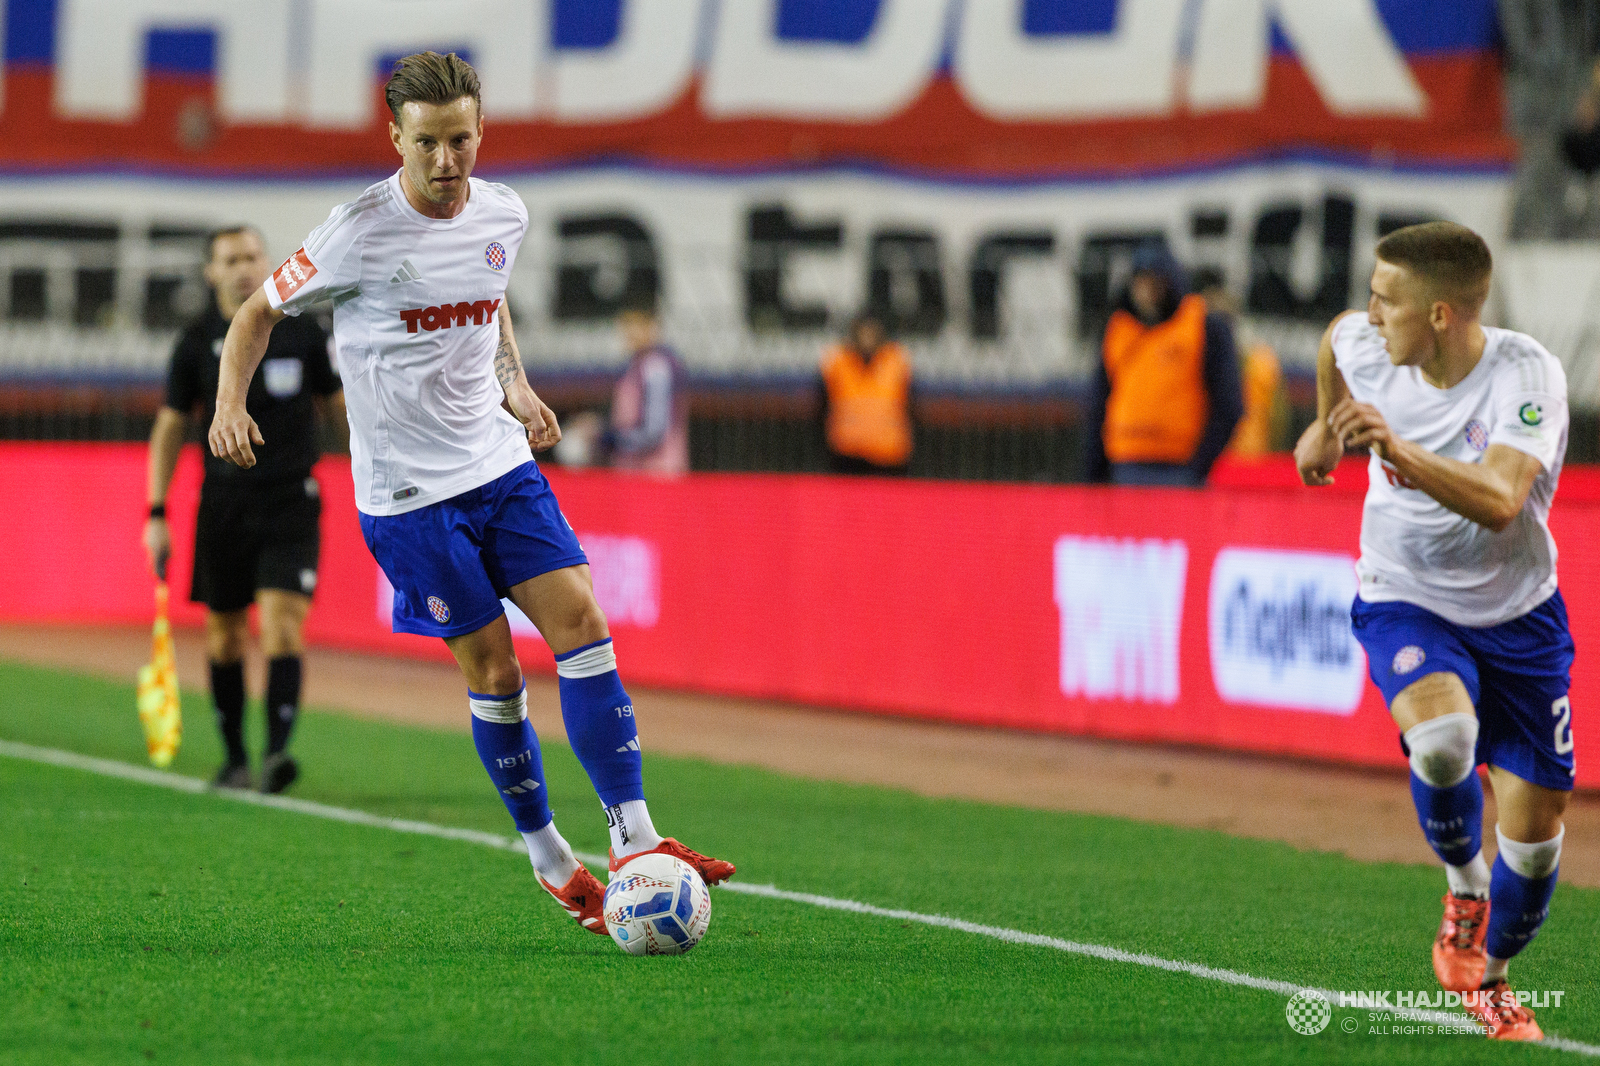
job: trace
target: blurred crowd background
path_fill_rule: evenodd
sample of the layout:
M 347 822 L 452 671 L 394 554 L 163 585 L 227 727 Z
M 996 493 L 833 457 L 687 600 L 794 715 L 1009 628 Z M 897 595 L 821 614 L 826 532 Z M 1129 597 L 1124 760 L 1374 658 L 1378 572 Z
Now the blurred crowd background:
M 279 260 L 336 204 L 393 170 L 375 89 L 393 55 L 430 46 L 469 54 L 485 77 L 487 134 L 478 175 L 512 184 L 530 205 L 531 229 L 512 273 L 510 300 L 532 381 L 571 429 L 556 462 L 677 470 L 812 471 L 1048 482 L 1110 479 L 1117 466 L 1115 352 L 1140 339 L 1115 333 L 1119 309 L 1137 334 L 1202 309 L 1200 395 L 1160 389 L 1140 402 L 1170 409 L 1179 427 L 1168 462 L 1202 479 L 1219 452 L 1231 463 L 1286 451 L 1313 414 L 1315 341 L 1333 313 L 1364 304 L 1372 245 L 1394 227 L 1448 217 L 1482 230 L 1498 257 L 1488 320 L 1535 334 L 1567 364 L 1574 417 L 1569 461 L 1600 460 L 1600 0 L 595 0 L 265 1 L 246 10 L 217 0 L 6 0 L 0 213 L 0 439 L 132 441 L 149 437 L 175 335 L 210 299 L 200 273 L 214 226 L 254 223 Z M 1140 276 L 1161 278 L 1154 302 L 1140 300 Z

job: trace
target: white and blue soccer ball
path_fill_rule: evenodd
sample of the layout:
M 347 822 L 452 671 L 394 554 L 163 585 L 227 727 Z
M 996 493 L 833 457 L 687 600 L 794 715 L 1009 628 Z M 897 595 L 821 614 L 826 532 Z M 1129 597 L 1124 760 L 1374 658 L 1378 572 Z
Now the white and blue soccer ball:
M 604 894 L 604 917 L 611 936 L 622 949 L 632 955 L 670 955 L 686 953 L 700 941 L 708 928 L 711 908 L 708 890 L 696 869 L 676 857 L 660 853 L 647 853 L 625 863 L 611 878 Z

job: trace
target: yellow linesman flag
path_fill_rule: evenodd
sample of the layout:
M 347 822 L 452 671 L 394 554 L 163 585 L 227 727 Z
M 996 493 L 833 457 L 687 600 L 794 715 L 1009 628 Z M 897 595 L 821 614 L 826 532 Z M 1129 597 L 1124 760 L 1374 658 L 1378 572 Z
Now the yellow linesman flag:
M 165 580 L 158 582 L 156 590 L 156 615 L 153 630 L 152 661 L 139 669 L 137 689 L 137 705 L 151 763 L 156 767 L 164 768 L 170 765 L 181 744 L 182 724 L 178 683 L 173 643 L 168 616 L 168 587 Z

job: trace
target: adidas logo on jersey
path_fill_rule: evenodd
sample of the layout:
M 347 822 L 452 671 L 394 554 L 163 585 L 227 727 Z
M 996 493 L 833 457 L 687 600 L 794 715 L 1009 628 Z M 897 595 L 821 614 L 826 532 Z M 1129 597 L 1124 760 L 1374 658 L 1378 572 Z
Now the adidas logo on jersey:
M 392 285 L 421 280 L 421 274 L 408 259 L 404 259 L 390 281 Z
M 465 326 L 469 324 L 480 325 L 493 321 L 501 301 L 496 299 L 475 301 L 401 310 L 398 316 L 405 322 L 408 333 L 416 333 L 420 330 L 432 331 L 453 326 Z

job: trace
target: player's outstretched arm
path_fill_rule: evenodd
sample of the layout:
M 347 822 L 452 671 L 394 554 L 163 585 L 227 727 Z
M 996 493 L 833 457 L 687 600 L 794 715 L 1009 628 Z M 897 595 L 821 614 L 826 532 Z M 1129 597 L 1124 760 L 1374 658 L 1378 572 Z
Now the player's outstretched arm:
M 208 442 L 213 454 L 239 466 L 248 468 L 256 464 L 251 446 L 265 443 L 256 424 L 247 413 L 245 403 L 249 384 L 265 352 L 272 328 L 285 317 L 283 312 L 273 309 L 268 302 L 264 289 L 258 289 L 235 313 L 226 336 L 221 357 L 214 419 L 208 433 Z
M 1338 368 L 1332 345 L 1332 330 L 1345 315 L 1341 315 L 1332 322 L 1323 335 L 1319 349 L 1317 372 L 1318 416 L 1300 437 L 1294 451 L 1297 468 L 1304 484 L 1314 486 L 1333 485 L 1334 479 L 1331 475 L 1343 455 L 1344 447 L 1329 423 L 1329 415 L 1338 404 L 1349 396 L 1349 390 Z
M 1497 533 L 1507 528 L 1522 510 L 1534 482 L 1543 468 L 1538 458 L 1504 444 L 1490 445 L 1481 463 L 1467 463 L 1437 455 L 1422 446 L 1394 436 L 1377 408 L 1347 399 L 1336 407 L 1328 418 L 1337 436 L 1349 447 L 1369 446 L 1408 486 L 1424 492 L 1446 508 Z
M 554 412 L 536 395 L 528 381 L 516 344 L 509 312 L 503 302 L 499 311 L 499 340 L 494 361 L 495 375 L 505 393 L 505 408 L 525 426 L 530 447 L 536 452 L 551 448 L 561 440 L 561 433 Z

